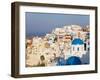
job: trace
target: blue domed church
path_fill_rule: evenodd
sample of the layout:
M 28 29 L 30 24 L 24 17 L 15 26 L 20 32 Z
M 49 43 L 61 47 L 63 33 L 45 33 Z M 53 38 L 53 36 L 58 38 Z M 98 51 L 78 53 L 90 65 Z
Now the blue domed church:
M 82 56 L 84 53 L 84 41 L 83 40 L 79 38 L 76 38 L 72 40 L 71 47 L 71 52 L 72 56 L 82 57 Z

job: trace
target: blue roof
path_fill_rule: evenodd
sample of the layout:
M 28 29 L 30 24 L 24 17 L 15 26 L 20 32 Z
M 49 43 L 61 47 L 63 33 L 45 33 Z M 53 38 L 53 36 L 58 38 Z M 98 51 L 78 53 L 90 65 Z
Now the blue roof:
M 81 38 L 76 38 L 72 41 L 72 45 L 80 45 L 84 44 L 83 40 L 79 39 Z
M 66 65 L 78 65 L 82 64 L 80 58 L 75 56 L 72 56 L 68 58 L 66 62 Z
M 57 66 L 70 65 L 78 65 L 82 64 L 81 59 L 79 57 L 75 56 L 72 56 L 67 59 L 61 58 L 59 58 L 57 60 L 57 65 L 56 63 Z
M 67 65 L 66 64 L 66 62 L 64 58 L 58 58 L 57 62 L 57 66 Z

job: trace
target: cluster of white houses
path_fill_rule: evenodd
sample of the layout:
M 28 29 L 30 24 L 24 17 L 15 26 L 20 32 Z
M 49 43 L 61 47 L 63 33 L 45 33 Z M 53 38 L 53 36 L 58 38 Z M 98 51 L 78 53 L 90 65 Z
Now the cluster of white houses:
M 76 56 L 81 58 L 82 56 L 83 55 L 87 53 L 88 52 L 89 52 L 90 45 L 89 42 L 89 35 L 90 29 L 89 31 L 89 26 L 83 27 L 82 27 L 78 25 L 68 25 L 70 26 L 65 26 L 61 28 L 55 28 L 50 34 L 46 34 L 46 35 L 41 37 L 35 36 L 34 35 L 32 39 L 27 39 L 26 42 L 26 66 L 36 66 L 42 63 L 43 63 L 47 66 L 53 66 L 57 64 L 54 62 L 55 58 L 61 57 L 65 59 L 67 59 L 71 56 Z

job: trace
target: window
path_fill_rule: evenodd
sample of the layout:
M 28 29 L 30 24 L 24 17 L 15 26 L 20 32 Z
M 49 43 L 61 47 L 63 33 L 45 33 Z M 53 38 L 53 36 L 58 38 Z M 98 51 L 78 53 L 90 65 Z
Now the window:
M 79 51 L 79 47 L 78 46 L 77 51 Z
M 86 43 L 84 43 L 84 50 L 86 50 Z
M 88 48 L 88 52 L 90 49 L 91 48 Z

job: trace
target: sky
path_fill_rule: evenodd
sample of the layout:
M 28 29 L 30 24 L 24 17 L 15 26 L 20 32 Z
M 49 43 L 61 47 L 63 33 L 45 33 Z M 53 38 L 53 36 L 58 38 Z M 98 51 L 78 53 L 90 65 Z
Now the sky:
M 67 25 L 75 25 L 73 24 L 83 26 L 89 25 L 89 17 L 91 16 L 87 15 L 80 15 L 76 14 L 78 15 L 74 14 L 65 14 L 51 13 L 38 13 L 30 12 L 26 12 L 25 15 L 26 30 L 26 37 L 29 37 L 27 38 L 34 36 L 44 36 L 48 33 L 52 31 L 54 29 L 58 27 L 59 27 L 59 28 L 64 26 Z

